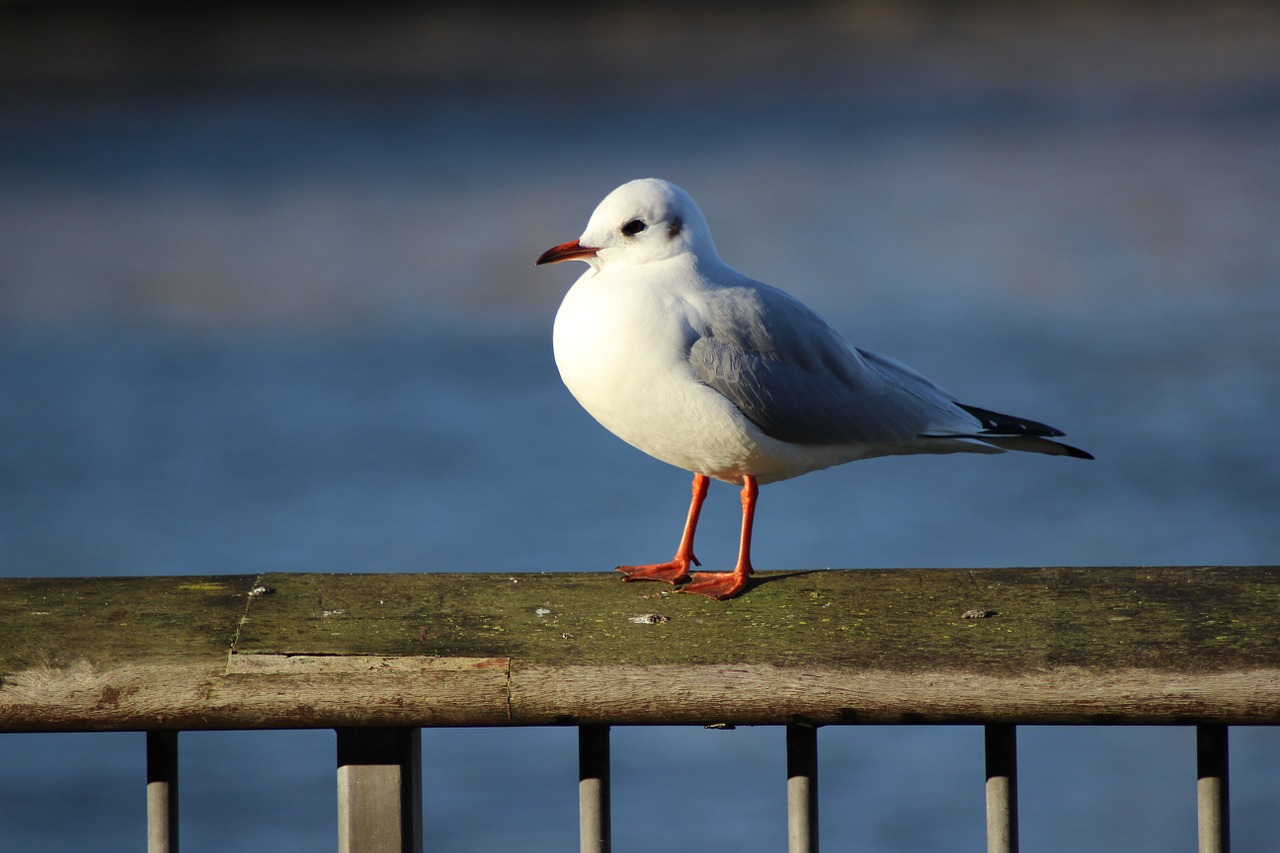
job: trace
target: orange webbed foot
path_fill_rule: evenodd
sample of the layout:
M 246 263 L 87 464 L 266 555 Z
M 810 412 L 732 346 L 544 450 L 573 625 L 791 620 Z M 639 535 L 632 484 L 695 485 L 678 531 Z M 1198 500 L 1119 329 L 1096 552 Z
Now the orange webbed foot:
M 690 582 L 679 589 L 680 592 L 698 594 L 718 600 L 725 600 L 739 595 L 747 588 L 750 569 L 744 572 L 736 570 L 731 572 L 695 572 L 690 575 Z
M 678 584 L 684 583 L 690 579 L 690 563 L 697 564 L 697 560 L 692 558 L 688 560 L 675 559 L 665 563 L 634 566 L 618 566 L 615 570 L 624 574 L 623 581 L 657 581 Z

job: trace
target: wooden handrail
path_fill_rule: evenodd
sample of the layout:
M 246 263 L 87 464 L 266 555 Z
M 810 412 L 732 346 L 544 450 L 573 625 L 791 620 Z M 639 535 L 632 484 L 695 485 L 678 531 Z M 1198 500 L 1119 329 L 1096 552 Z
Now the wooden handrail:
M 839 570 L 758 573 L 748 594 L 727 603 L 673 593 L 662 584 L 623 584 L 609 573 L 287 574 L 176 577 L 0 579 L 0 731 L 77 731 L 473 725 L 624 724 L 1054 723 L 1237 724 L 1280 723 L 1280 567 L 1230 567 Z

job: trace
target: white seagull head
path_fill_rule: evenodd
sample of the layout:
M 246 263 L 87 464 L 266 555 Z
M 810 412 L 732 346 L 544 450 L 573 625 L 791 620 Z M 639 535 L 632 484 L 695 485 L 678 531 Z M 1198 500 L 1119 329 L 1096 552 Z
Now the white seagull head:
M 580 239 L 551 248 L 538 259 L 537 264 L 555 263 L 568 260 L 583 260 L 596 270 L 632 267 L 669 259 L 688 253 L 703 261 L 719 258 L 702 212 L 691 197 L 681 188 L 665 180 L 646 178 L 631 181 L 619 187 L 604 198 L 592 214 Z

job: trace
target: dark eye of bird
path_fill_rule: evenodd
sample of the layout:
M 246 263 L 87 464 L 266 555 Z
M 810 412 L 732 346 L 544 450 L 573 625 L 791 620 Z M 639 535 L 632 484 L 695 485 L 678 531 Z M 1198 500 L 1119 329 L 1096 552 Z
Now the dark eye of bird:
M 642 219 L 633 219 L 624 225 L 621 230 L 624 235 L 629 236 L 633 236 L 643 231 L 647 228 L 647 224 Z

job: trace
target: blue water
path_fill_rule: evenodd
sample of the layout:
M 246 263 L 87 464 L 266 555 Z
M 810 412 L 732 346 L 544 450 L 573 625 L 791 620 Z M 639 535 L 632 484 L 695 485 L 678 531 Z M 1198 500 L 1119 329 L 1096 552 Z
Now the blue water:
M 1051 422 L 1099 458 L 1093 463 L 1025 456 L 875 460 L 766 488 L 757 520 L 758 568 L 1280 563 L 1280 460 L 1273 437 L 1280 414 L 1280 148 L 1280 62 L 1231 65 L 1188 32 L 1201 64 L 1141 56 L 1132 77 L 951 78 L 911 52 L 878 54 L 873 73 L 815 86 L 811 69 L 756 90 L 628 79 L 619 100 L 489 86 L 461 94 L 428 86 L 240 85 L 5 93 L 0 116 L 0 572 L 7 576 L 295 571 L 585 571 L 669 555 L 687 502 L 687 477 L 626 447 L 592 422 L 560 386 L 550 354 L 550 323 L 573 270 L 531 266 L 542 249 L 576 236 L 597 200 L 621 181 L 654 173 L 680 182 L 699 199 L 729 262 L 812 303 L 859 345 L 902 358 L 970 402 Z M 1193 850 L 1194 733 L 1186 729 L 1021 729 L 1022 834 L 1025 850 Z M 777 850 L 785 840 L 783 733 L 775 729 L 615 729 L 615 850 Z M 850 727 L 820 732 L 824 846 L 892 853 L 982 849 L 982 732 L 972 728 Z M 562 851 L 576 845 L 575 735 L 571 729 L 426 731 L 423 739 L 428 849 Z M 334 848 L 334 738 L 331 732 L 183 734 L 183 850 L 320 851 Z M 144 843 L 143 735 L 0 736 L 0 850 L 138 850 Z M 1232 730 L 1233 833 L 1238 850 L 1279 850 L 1280 731 Z M 733 559 L 737 496 L 714 485 L 698 549 L 710 565 Z

